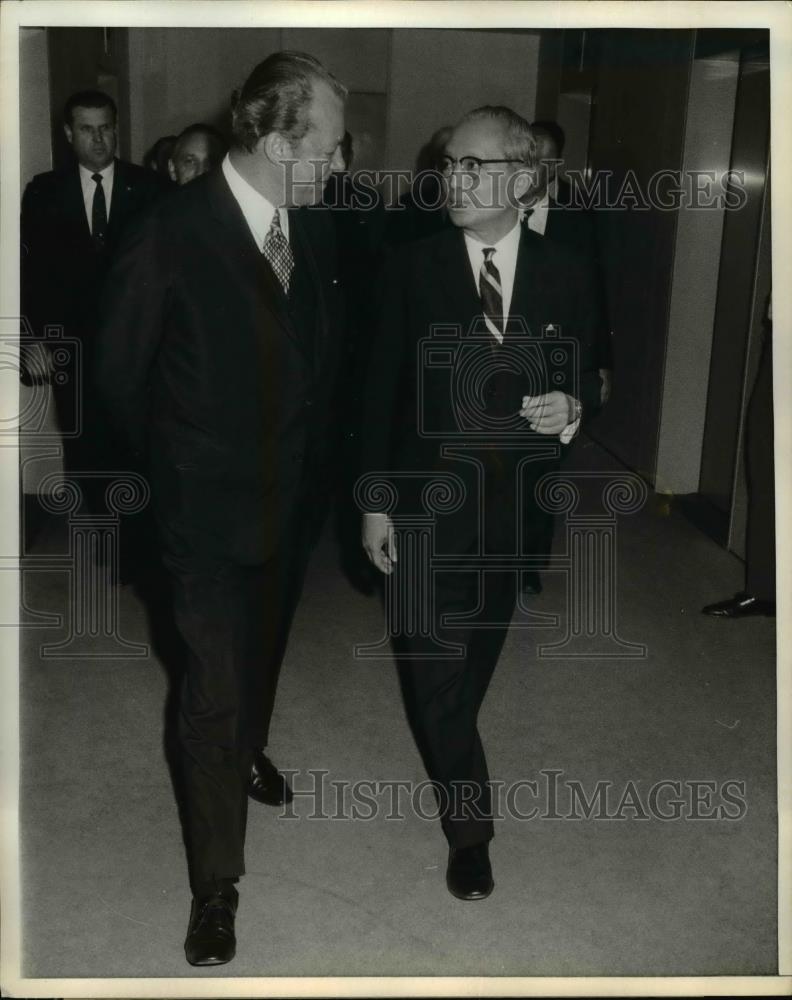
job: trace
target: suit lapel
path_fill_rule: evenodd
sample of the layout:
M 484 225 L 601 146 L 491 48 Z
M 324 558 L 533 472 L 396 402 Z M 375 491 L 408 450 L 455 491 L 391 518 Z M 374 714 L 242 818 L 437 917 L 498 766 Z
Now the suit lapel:
M 440 280 L 450 307 L 449 319 L 458 322 L 462 325 L 462 336 L 466 335 L 473 319 L 482 314 L 482 306 L 475 278 L 474 278 L 462 230 L 455 229 L 449 232 L 438 250 L 440 256 L 439 267 Z
M 546 224 L 544 234 L 544 238 L 555 238 L 557 226 L 556 223 L 559 218 L 559 205 L 552 198 L 548 198 L 548 208 Z
M 473 318 L 482 315 L 483 308 L 465 244 L 463 231 L 459 229 L 449 233 L 440 251 L 440 278 L 449 307 L 449 317 L 462 324 L 464 336 Z M 540 237 L 523 226 L 520 236 L 507 333 L 519 330 L 519 326 L 512 321 L 516 317 L 522 317 L 530 326 L 537 299 L 542 294 L 536 280 L 536 262 Z M 530 330 L 538 335 L 539 331 Z
M 233 195 L 220 169 L 207 179 L 210 205 L 213 215 L 223 227 L 226 252 L 234 257 L 243 283 L 252 289 L 258 300 L 302 351 L 304 346 L 288 314 L 288 304 L 282 288 L 272 269 L 257 246 L 240 207 Z
M 86 241 L 91 242 L 91 234 L 87 217 L 80 176 L 79 168 L 76 164 L 73 169 L 69 170 L 65 176 L 63 190 L 63 210 L 65 215 L 71 219 L 72 223 Z
M 115 159 L 112 195 L 109 208 L 108 229 L 110 236 L 114 235 L 122 224 L 129 207 L 131 187 L 128 177 L 121 161 Z
M 305 229 L 304 217 L 297 211 L 289 211 L 290 238 L 296 261 L 305 268 L 305 278 L 312 284 L 317 303 L 317 309 L 315 315 L 313 344 L 307 345 L 312 351 L 316 368 L 320 367 L 320 360 L 324 355 L 326 349 L 327 319 L 327 305 L 323 294 L 321 278 L 317 262 Z
M 531 334 L 539 336 L 540 331 L 534 330 L 532 318 L 535 314 L 537 295 L 542 294 L 536 282 L 536 257 L 538 250 L 537 242 L 544 238 L 534 233 L 526 225 L 522 225 L 521 230 L 507 331 L 513 334 L 521 330 L 521 325 L 516 322 L 519 317 L 529 326 Z

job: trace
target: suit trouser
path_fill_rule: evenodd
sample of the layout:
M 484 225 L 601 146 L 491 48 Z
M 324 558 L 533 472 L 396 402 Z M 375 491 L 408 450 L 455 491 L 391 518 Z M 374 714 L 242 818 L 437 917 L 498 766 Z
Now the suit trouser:
M 229 564 L 209 568 L 191 567 L 165 559 L 174 581 L 174 620 L 187 646 L 187 664 L 180 697 L 178 730 L 186 819 L 186 836 L 191 882 L 194 886 L 220 878 L 236 878 L 244 873 L 244 846 L 247 810 L 247 789 L 254 747 L 266 746 L 280 667 L 307 563 L 308 543 L 306 533 L 294 532 L 277 555 L 263 565 L 249 567 Z
M 479 602 L 479 584 L 476 571 L 437 574 L 434 620 L 435 635 L 447 642 L 461 643 L 465 652 L 461 659 L 422 658 L 429 646 L 425 639 L 404 636 L 396 641 L 400 677 L 408 718 L 429 776 L 436 786 L 442 827 L 450 846 L 463 847 L 490 840 L 494 834 L 487 762 L 477 726 L 478 714 L 503 645 L 516 602 L 517 574 L 487 571 L 482 575 L 483 598 L 474 620 L 457 625 L 443 625 L 441 619 L 444 614 L 472 612 Z M 493 627 L 475 627 L 481 622 L 498 622 Z

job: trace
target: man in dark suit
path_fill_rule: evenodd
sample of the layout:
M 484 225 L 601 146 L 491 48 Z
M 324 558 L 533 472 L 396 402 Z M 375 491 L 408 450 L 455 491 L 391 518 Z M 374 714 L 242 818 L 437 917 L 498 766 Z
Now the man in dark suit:
M 504 641 L 516 601 L 521 506 L 532 505 L 535 551 L 546 537 L 546 516 L 533 492 L 541 476 L 557 468 L 562 445 L 576 433 L 582 413 L 599 405 L 599 380 L 591 350 L 593 278 L 585 262 L 559 245 L 548 243 L 519 224 L 521 200 L 530 188 L 536 147 L 528 123 L 508 108 L 484 107 L 468 114 L 452 132 L 441 167 L 449 188 L 448 210 L 455 228 L 395 251 L 385 271 L 379 326 L 373 346 L 362 442 L 363 469 L 370 475 L 394 476 L 393 488 L 400 493 L 394 516 L 368 507 L 363 518 L 363 545 L 374 565 L 393 578 L 393 591 L 429 610 L 431 630 L 409 624 L 396 639 L 408 715 L 430 777 L 436 785 L 443 829 L 450 847 L 446 882 L 451 893 L 464 901 L 485 898 L 494 888 L 487 844 L 493 835 L 487 765 L 477 726 L 478 714 Z M 414 538 L 399 546 L 399 517 L 420 515 L 436 481 L 444 483 L 429 553 Z M 454 566 L 436 566 L 436 584 L 427 596 L 418 590 L 421 580 L 431 579 L 434 558 L 453 559 Z M 462 655 L 443 655 L 437 642 L 457 643 Z
M 525 201 L 523 217 L 527 227 L 548 241 L 560 244 L 579 255 L 594 268 L 596 277 L 595 288 L 596 321 L 593 325 L 595 357 L 601 381 L 600 404 L 605 405 L 610 397 L 613 365 L 610 328 L 607 317 L 605 280 L 601 265 L 594 213 L 575 204 L 570 184 L 558 176 L 565 139 L 564 131 L 555 121 L 533 122 L 531 127 L 536 143 L 537 160 L 536 183 Z M 538 569 L 524 572 L 522 579 L 522 590 L 524 597 L 542 592 L 542 583 Z M 552 523 L 548 521 L 547 528 L 551 533 L 546 540 L 545 548 L 549 551 L 552 540 Z M 526 518 L 530 520 L 532 513 L 528 508 Z
M 188 854 L 193 901 L 185 948 L 190 964 L 209 965 L 230 961 L 235 952 L 234 920 L 238 897 L 235 885 L 242 873 L 248 794 L 257 795 L 259 771 L 284 794 L 284 782 L 264 753 L 277 677 L 308 554 L 323 509 L 321 489 L 329 459 L 327 442 L 341 311 L 332 225 L 325 211 L 291 210 L 319 203 L 330 171 L 341 166 L 339 147 L 344 131 L 344 88 L 312 56 L 282 51 L 259 63 L 241 89 L 233 109 L 233 146 L 219 168 L 175 191 L 129 234 L 109 276 L 97 364 L 98 383 L 109 413 L 136 453 L 146 455 L 155 514 L 174 587 L 174 616 L 189 653 L 180 706 L 179 733 L 186 807 Z
M 107 456 L 92 396 L 84 390 L 89 383 L 93 344 L 98 318 L 98 305 L 107 268 L 127 224 L 161 194 L 166 185 L 154 173 L 116 158 L 117 114 L 113 99 L 98 90 L 73 94 L 64 107 L 64 130 L 76 161 L 68 168 L 37 175 L 27 186 L 23 196 L 21 224 L 22 251 L 21 262 L 23 312 L 37 337 L 43 337 L 46 326 L 61 326 L 65 337 L 75 339 L 80 346 L 80 361 L 73 354 L 65 369 L 66 379 L 53 379 L 53 392 L 62 431 L 68 435 L 80 425 L 80 437 L 64 437 L 64 461 L 66 472 L 96 468 Z
M 442 182 L 437 173 L 440 159 L 445 151 L 445 144 L 452 131 L 451 126 L 443 126 L 436 130 L 420 150 L 416 161 L 415 174 L 410 190 L 398 198 L 398 205 L 387 212 L 383 237 L 385 244 L 391 246 L 406 243 L 432 235 L 450 225 L 446 208 Z
M 610 329 L 608 322 L 605 283 L 601 265 L 595 215 L 591 209 L 586 209 L 575 203 L 575 193 L 569 183 L 558 176 L 558 166 L 563 163 L 562 156 L 565 138 L 563 130 L 554 122 L 534 122 L 531 127 L 536 139 L 538 167 L 536 186 L 527 205 L 526 220 L 528 227 L 550 240 L 563 244 L 594 263 L 598 279 L 596 288 L 597 294 L 598 318 L 595 342 L 599 372 L 602 382 L 601 400 L 603 405 L 609 400 L 612 384 L 613 358 Z

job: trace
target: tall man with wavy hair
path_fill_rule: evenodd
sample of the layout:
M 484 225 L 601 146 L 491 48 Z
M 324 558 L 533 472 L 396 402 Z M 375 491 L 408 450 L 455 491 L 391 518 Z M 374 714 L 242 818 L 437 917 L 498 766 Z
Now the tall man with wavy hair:
M 478 729 L 478 715 L 505 639 L 515 606 L 521 554 L 539 555 L 550 534 L 534 489 L 542 476 L 558 467 L 561 449 L 576 433 L 582 415 L 598 406 L 600 384 L 591 348 L 595 319 L 592 267 L 562 246 L 549 243 L 520 223 L 521 208 L 535 182 L 535 143 L 528 123 L 508 107 L 487 107 L 468 113 L 452 132 L 439 168 L 447 180 L 450 229 L 395 251 L 385 270 L 380 319 L 372 347 L 361 446 L 363 468 L 374 484 L 380 476 L 392 482 L 379 495 L 400 495 L 395 512 L 365 511 L 362 544 L 375 566 L 394 579 L 394 593 L 411 600 L 420 581 L 432 581 L 428 602 L 431 630 L 416 627 L 408 612 L 396 648 L 410 721 L 425 764 L 438 793 L 442 826 L 449 846 L 447 888 L 457 899 L 478 900 L 488 897 L 494 886 L 488 846 L 494 832 L 487 762 Z M 399 516 L 422 516 L 432 481 L 460 495 L 436 514 L 431 552 L 412 539 L 400 552 Z M 436 556 L 449 557 L 444 567 L 432 564 Z M 528 538 L 519 539 L 522 523 L 529 525 Z M 531 507 L 523 523 L 522 505 Z
M 109 278 L 97 363 L 97 382 L 112 420 L 147 464 L 165 564 L 173 580 L 175 620 L 189 652 L 180 704 L 179 739 L 186 807 L 186 835 L 193 902 L 184 951 L 191 965 L 215 965 L 235 956 L 236 882 L 243 873 L 248 794 L 273 803 L 289 796 L 288 786 L 264 753 L 279 667 L 321 506 L 315 489 L 329 456 L 327 432 L 341 319 L 332 225 L 325 213 L 297 210 L 319 202 L 331 170 L 340 169 L 346 89 L 312 56 L 280 51 L 257 65 L 239 92 L 233 110 L 233 146 L 219 169 L 194 180 L 163 201 L 127 238 Z

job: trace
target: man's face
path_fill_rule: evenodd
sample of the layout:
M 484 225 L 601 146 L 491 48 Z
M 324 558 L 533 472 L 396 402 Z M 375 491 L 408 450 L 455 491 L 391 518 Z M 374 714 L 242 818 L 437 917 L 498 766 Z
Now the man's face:
M 171 179 L 180 185 L 184 185 L 195 178 L 209 171 L 214 164 L 213 157 L 213 145 L 206 133 L 195 133 L 177 142 L 173 157 L 169 159 L 168 166 Z
M 320 203 L 324 188 L 331 173 L 344 168 L 341 146 L 345 130 L 343 102 L 327 84 L 318 80 L 314 86 L 314 91 L 308 113 L 312 126 L 303 138 L 292 145 L 292 157 L 296 161 L 291 167 L 287 166 L 286 183 L 286 200 L 288 204 L 299 205 Z
M 455 162 L 451 173 L 447 175 L 449 217 L 455 225 L 473 230 L 482 225 L 489 226 L 501 217 L 516 215 L 516 198 L 522 193 L 523 187 L 515 182 L 518 163 L 512 162 L 483 163 L 478 170 L 467 170 L 458 162 L 468 157 L 480 160 L 507 160 L 505 127 L 496 120 L 481 119 L 463 123 L 454 130 L 446 144 L 445 155 Z
M 66 136 L 80 164 L 91 171 L 100 171 L 110 164 L 115 154 L 117 137 L 115 115 L 110 107 L 94 108 L 76 107 L 73 112 L 71 124 L 64 125 Z

